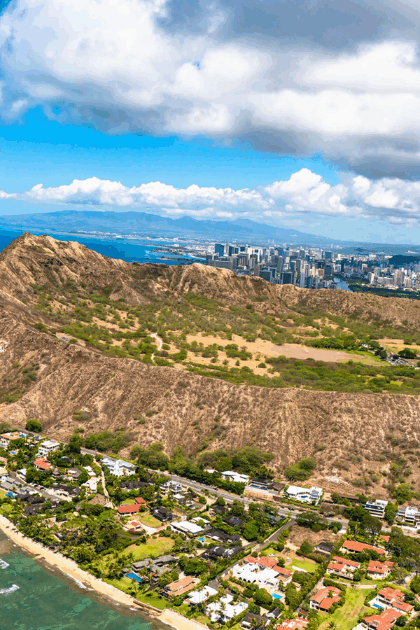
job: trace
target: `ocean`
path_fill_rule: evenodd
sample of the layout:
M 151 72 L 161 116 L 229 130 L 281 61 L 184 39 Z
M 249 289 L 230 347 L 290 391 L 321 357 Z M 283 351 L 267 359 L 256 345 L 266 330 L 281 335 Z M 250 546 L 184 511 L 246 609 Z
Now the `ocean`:
M 72 580 L 57 570 L 45 568 L 34 559 L 14 545 L 4 534 L 0 531 L 0 559 L 5 562 L 0 564 L 0 630 L 150 630 L 164 627 L 158 622 L 150 623 L 140 617 L 139 612 L 131 612 L 127 609 L 103 602 L 93 592 L 81 588 Z
M 171 261 L 171 254 L 158 251 L 152 251 L 157 247 L 164 247 L 170 245 L 174 245 L 174 241 L 167 240 L 163 241 L 138 238 L 110 236 L 106 238 L 92 235 L 82 236 L 75 234 L 58 234 L 50 231 L 49 235 L 58 240 L 67 241 L 76 241 L 83 244 L 90 249 L 110 258 L 122 259 L 128 262 L 151 263 L 162 263 L 171 265 L 182 264 L 187 264 L 200 259 L 196 259 L 180 254 L 174 255 Z M 10 243 L 25 232 L 21 230 L 12 230 L 0 229 L 0 252 Z M 35 230 L 30 230 L 34 234 L 48 234 L 48 232 Z

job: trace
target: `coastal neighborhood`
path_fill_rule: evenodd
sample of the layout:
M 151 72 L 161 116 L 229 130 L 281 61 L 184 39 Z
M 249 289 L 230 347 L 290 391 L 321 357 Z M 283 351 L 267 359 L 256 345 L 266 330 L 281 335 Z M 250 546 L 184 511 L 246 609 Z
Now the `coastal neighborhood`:
M 392 523 L 388 523 L 390 502 L 360 495 L 353 498 L 334 496 L 314 485 L 299 485 L 238 470 L 205 470 L 214 485 L 200 483 L 124 459 L 85 450 L 73 435 L 68 444 L 59 443 L 36 431 L 11 429 L 1 433 L 0 518 L 10 523 L 16 531 L 52 552 L 73 559 L 82 570 L 131 597 L 136 606 L 159 616 L 173 614 L 209 627 L 262 628 L 293 630 L 342 627 L 364 630 L 389 630 L 394 626 L 420 627 L 420 540 L 416 528 L 416 506 L 407 505 L 395 506 Z

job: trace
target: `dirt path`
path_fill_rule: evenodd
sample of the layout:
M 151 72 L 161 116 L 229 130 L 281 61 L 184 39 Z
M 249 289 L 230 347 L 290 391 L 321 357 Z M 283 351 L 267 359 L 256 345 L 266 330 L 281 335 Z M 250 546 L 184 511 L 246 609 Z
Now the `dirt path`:
M 151 337 L 152 337 L 157 341 L 158 345 L 158 350 L 159 352 L 162 348 L 163 344 L 163 340 L 155 333 L 151 333 L 150 336 Z M 151 357 L 152 361 L 154 361 L 155 354 L 152 354 Z

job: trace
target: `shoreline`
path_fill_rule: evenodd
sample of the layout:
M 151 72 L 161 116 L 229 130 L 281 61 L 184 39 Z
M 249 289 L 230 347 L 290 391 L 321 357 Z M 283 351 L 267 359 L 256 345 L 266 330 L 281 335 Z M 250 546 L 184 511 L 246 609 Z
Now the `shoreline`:
M 147 604 L 139 601 L 124 592 L 83 570 L 72 560 L 57 552 L 52 551 L 46 548 L 41 544 L 25 536 L 17 530 L 14 524 L 5 517 L 0 514 L 0 529 L 14 544 L 28 552 L 38 561 L 44 561 L 48 566 L 58 570 L 65 576 L 72 579 L 79 588 L 87 588 L 112 603 L 126 607 L 130 610 L 148 617 L 145 621 L 150 623 L 158 621 L 162 626 L 174 628 L 178 630 L 208 630 L 208 627 L 194 620 L 189 619 L 171 609 L 158 610 Z

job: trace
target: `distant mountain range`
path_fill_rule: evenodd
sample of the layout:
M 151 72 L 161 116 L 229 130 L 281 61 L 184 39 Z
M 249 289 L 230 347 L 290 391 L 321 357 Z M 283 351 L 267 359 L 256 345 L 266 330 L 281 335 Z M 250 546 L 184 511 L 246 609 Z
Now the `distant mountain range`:
M 45 229 L 51 232 L 65 232 L 74 233 L 87 232 L 141 235 L 160 237 L 205 237 L 211 240 L 235 240 L 252 244 L 274 241 L 278 243 L 298 243 L 304 245 L 325 245 L 344 242 L 301 232 L 293 229 L 278 227 L 245 219 L 230 221 L 197 220 L 186 215 L 177 219 L 141 212 L 84 211 L 64 210 L 58 212 L 0 217 L 0 227 L 30 230 L 40 230 Z

